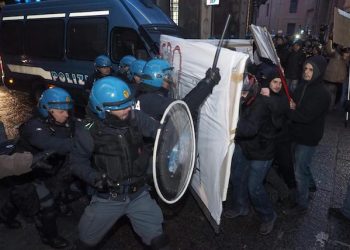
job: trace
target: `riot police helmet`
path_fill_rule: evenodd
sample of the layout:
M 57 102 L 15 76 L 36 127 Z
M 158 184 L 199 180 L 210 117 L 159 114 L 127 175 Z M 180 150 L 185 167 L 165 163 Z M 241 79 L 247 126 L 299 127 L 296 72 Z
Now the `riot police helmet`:
M 130 107 L 134 104 L 133 95 L 132 97 L 130 89 L 124 81 L 116 77 L 111 76 L 107 76 L 96 81 L 93 86 L 90 93 L 89 100 L 89 106 L 90 110 L 94 113 L 101 119 L 106 119 L 106 112 L 114 110 L 121 110 Z
M 130 68 L 130 76 L 129 80 L 133 80 L 131 79 L 135 76 L 137 76 L 141 77 L 142 75 L 143 69 L 146 63 L 146 61 L 141 59 L 138 59 L 131 63 Z
M 38 105 L 38 109 L 40 114 L 45 118 L 49 116 L 49 110 L 53 109 L 66 110 L 68 111 L 73 109 L 73 101 L 69 93 L 65 90 L 61 88 L 57 87 L 53 87 L 48 89 L 43 92 L 39 100 Z
M 173 83 L 173 69 L 167 60 L 161 59 L 153 59 L 146 63 L 146 64 L 143 69 L 142 79 L 142 83 L 156 88 L 161 88 L 163 84 L 163 80 L 169 83 Z
M 112 67 L 112 63 L 109 57 L 105 55 L 102 55 L 98 56 L 95 60 L 95 66 L 96 68 L 107 67 Z
M 122 57 L 120 61 L 120 66 L 121 68 L 126 67 L 130 67 L 130 66 L 133 62 L 137 60 L 134 56 L 130 55 L 125 55 L 127 56 Z

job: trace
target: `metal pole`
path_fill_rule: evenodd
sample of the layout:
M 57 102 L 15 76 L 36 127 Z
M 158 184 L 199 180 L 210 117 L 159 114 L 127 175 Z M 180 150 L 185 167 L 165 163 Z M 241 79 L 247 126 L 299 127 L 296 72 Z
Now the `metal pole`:
M 212 69 L 216 68 L 219 56 L 223 42 L 223 40 L 225 36 L 229 23 L 229 22 L 231 18 L 231 14 L 229 14 L 227 18 L 223 32 L 217 48 L 213 63 L 212 68 Z

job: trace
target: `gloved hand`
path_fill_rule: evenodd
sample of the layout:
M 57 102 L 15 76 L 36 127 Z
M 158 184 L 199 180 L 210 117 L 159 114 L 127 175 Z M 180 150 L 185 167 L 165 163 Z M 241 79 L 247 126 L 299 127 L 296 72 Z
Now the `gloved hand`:
M 53 166 L 46 161 L 55 153 L 53 150 L 48 150 L 46 151 L 40 152 L 34 155 L 33 154 L 33 158 L 31 168 L 34 169 L 38 169 L 43 170 L 47 172 L 49 172 L 53 171 Z
M 208 83 L 207 84 L 213 87 L 219 83 L 221 79 L 220 72 L 219 73 L 219 68 L 213 68 L 215 69 L 209 68 L 206 73 L 206 76 L 204 80 Z
M 108 188 L 113 186 L 113 183 L 111 179 L 107 177 L 108 176 L 104 173 L 102 173 L 97 176 L 94 182 L 94 187 L 100 192 L 106 192 L 110 189 Z

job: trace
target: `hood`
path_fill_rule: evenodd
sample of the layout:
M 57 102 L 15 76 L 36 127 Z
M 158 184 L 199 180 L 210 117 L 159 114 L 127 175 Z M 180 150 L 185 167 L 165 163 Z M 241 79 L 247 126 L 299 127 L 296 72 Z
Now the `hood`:
M 327 61 L 326 60 L 323 56 L 317 55 L 315 56 L 313 56 L 307 59 L 304 64 L 305 66 L 308 62 L 309 63 L 313 66 L 313 74 L 312 78 L 310 82 L 321 82 L 322 79 L 327 65 Z

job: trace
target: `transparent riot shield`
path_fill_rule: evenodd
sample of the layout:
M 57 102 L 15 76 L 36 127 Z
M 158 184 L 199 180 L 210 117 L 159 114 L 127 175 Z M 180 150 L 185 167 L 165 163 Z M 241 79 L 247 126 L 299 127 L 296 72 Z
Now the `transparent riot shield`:
M 156 190 L 161 199 L 168 204 L 172 204 L 178 201 L 184 194 L 190 182 L 193 171 L 195 160 L 195 153 L 196 149 L 195 144 L 195 135 L 193 122 L 190 111 L 186 103 L 180 100 L 177 100 L 170 104 L 166 110 L 161 120 L 161 125 L 157 132 L 153 155 L 153 177 Z

